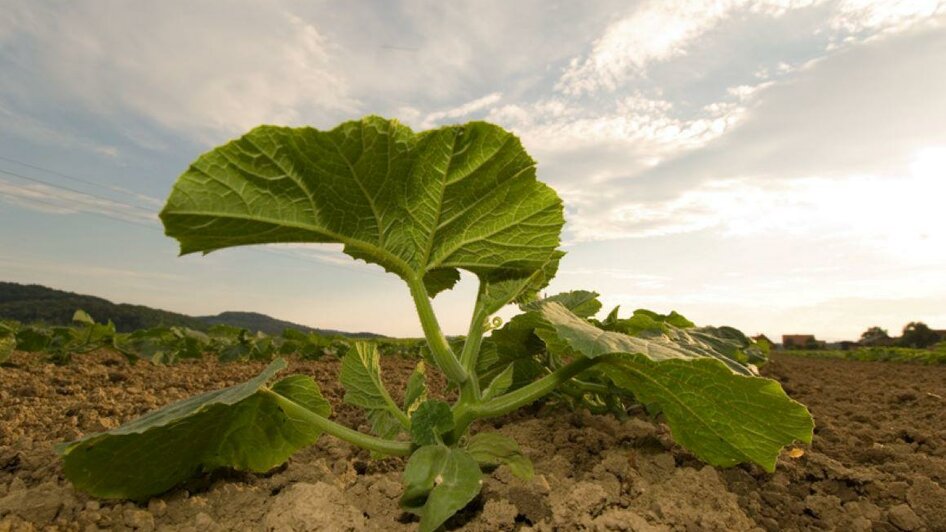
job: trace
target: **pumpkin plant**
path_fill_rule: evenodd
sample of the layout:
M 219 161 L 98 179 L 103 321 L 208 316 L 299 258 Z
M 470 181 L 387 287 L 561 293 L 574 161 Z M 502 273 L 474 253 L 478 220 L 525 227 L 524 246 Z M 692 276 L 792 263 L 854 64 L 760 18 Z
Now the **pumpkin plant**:
M 514 135 L 493 124 L 475 122 L 416 133 L 394 120 L 368 117 L 328 130 L 264 126 L 200 156 L 179 178 L 160 216 L 169 235 L 180 241 L 182 255 L 256 243 L 339 243 L 352 258 L 378 265 L 403 280 L 410 292 L 429 348 L 428 364 L 418 363 L 399 404 L 384 385 L 376 346 L 358 341 L 342 359 L 340 375 L 346 402 L 364 408 L 373 434 L 353 430 L 331 420 L 331 407 L 308 375 L 275 376 L 287 364 L 278 358 L 253 380 L 175 403 L 108 432 L 89 435 L 59 447 L 66 475 L 76 487 L 99 497 L 143 499 L 170 489 L 193 475 L 224 467 L 261 473 L 281 464 L 295 451 L 325 433 L 382 456 L 407 456 L 401 507 L 420 516 L 420 530 L 434 530 L 478 495 L 484 470 L 504 465 L 527 479 L 533 467 L 514 440 L 495 432 L 469 432 L 476 420 L 504 415 L 552 394 L 568 404 L 621 415 L 634 402 L 667 421 L 675 441 L 712 466 L 730 466 L 748 461 L 772 472 L 781 448 L 797 440 L 810 442 L 814 423 L 805 407 L 789 398 L 777 382 L 759 377 L 751 363 L 759 354 L 743 334 L 731 328 L 696 327 L 677 313 L 665 316 L 642 310 L 623 320 L 616 311 L 600 322 L 593 317 L 601 307 L 593 292 L 572 292 L 542 299 L 538 295 L 555 273 L 563 253 L 558 249 L 564 220 L 562 202 L 552 189 L 537 180 L 535 163 Z M 447 341 L 430 300 L 459 281 L 461 268 L 477 276 L 480 285 L 466 336 L 460 341 Z M 432 363 L 459 392 L 453 404 L 427 395 L 426 366 Z M 499 329 L 491 316 L 513 302 L 525 311 Z

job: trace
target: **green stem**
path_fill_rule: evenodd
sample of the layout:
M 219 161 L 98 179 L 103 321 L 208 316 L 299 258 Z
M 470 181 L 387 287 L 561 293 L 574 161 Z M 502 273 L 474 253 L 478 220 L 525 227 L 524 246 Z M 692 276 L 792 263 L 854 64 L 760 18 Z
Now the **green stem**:
M 596 383 L 581 381 L 577 379 L 573 379 L 571 383 L 579 390 L 582 392 L 589 392 L 604 395 L 608 395 L 613 393 L 613 390 L 606 385 Z
M 394 415 L 405 430 L 410 430 L 410 420 L 407 415 L 394 401 L 383 382 L 380 382 L 379 392 L 381 392 L 382 396 L 386 403 L 389 411 Z
M 529 404 L 551 392 L 560 385 L 580 373 L 595 365 L 600 360 L 585 358 L 579 358 L 540 379 L 520 388 L 481 404 L 476 410 L 478 417 L 491 417 L 503 415 Z
M 380 438 L 356 431 L 332 421 L 313 412 L 280 394 L 264 388 L 263 393 L 269 393 L 277 403 L 288 415 L 301 419 L 328 434 L 357 446 L 386 455 L 399 456 L 409 456 L 412 451 L 412 445 L 408 442 L 393 441 Z
M 465 432 L 470 423 L 476 419 L 500 416 L 506 414 L 531 403 L 546 395 L 578 374 L 597 364 L 601 359 L 578 358 L 544 377 L 516 390 L 485 402 L 471 405 L 459 404 L 454 414 L 457 430 L 461 433 Z
M 461 385 L 469 381 L 469 375 L 460 363 L 443 334 L 431 304 L 426 288 L 421 279 L 410 279 L 408 283 L 425 336 L 434 358 L 449 380 Z
M 471 380 L 469 389 L 472 393 L 472 398 L 474 402 L 480 400 L 480 392 L 478 379 L 476 377 L 476 369 L 477 359 L 485 330 L 484 328 L 488 316 L 483 305 L 478 297 L 471 320 L 465 342 L 460 357 L 460 363 L 467 373 L 474 376 Z

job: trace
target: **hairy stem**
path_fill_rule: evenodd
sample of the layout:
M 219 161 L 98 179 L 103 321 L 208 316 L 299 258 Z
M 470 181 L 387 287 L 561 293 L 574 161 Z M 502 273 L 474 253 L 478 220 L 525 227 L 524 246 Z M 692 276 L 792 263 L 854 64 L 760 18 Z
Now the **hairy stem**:
M 357 446 L 386 455 L 399 456 L 409 456 L 412 451 L 412 445 L 408 442 L 393 441 L 380 438 L 350 429 L 315 413 L 282 395 L 267 389 L 262 392 L 270 394 L 281 408 L 291 417 L 302 420 L 315 426 L 324 432 Z
M 433 309 L 426 289 L 421 279 L 411 279 L 408 283 L 421 323 L 425 336 L 434 358 L 449 380 L 463 386 L 469 380 L 469 376 L 453 352 L 443 334 Z

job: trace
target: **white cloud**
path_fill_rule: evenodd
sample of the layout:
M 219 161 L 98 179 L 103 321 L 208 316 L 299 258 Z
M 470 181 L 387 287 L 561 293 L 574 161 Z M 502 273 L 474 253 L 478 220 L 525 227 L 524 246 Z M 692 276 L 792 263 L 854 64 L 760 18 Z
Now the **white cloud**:
M 3 82 L 0 78 L 0 123 L 5 133 L 44 144 L 54 144 L 60 147 L 76 147 L 93 152 L 99 155 L 114 159 L 121 155 L 116 147 L 98 142 L 91 138 L 71 134 L 60 127 L 55 127 L 28 115 L 14 111 L 4 105 L 2 90 Z
M 351 113 L 358 105 L 348 94 L 345 81 L 333 61 L 330 44 L 316 27 L 276 5 L 262 5 L 243 1 L 225 8 L 213 3 L 168 4 L 164 3 L 132 4 L 121 2 L 100 2 L 89 4 L 73 4 L 42 10 L 35 5 L 19 14 L 21 34 L 31 40 L 33 69 L 42 72 L 52 93 L 65 100 L 75 100 L 99 114 L 120 118 L 129 111 L 171 129 L 212 143 L 220 140 L 221 134 L 233 135 L 260 123 L 290 123 L 319 120 L 332 113 Z M 29 88 L 18 86 L 14 89 L 23 96 Z
M 839 4 L 835 15 L 830 21 L 830 26 L 851 34 L 855 34 L 871 30 L 878 30 L 884 33 L 889 33 L 901 31 L 917 23 L 946 12 L 946 2 L 939 0 L 842 0 Z
M 429 128 L 447 119 L 454 120 L 468 116 L 491 107 L 502 99 L 502 93 L 498 92 L 494 92 L 487 95 L 443 111 L 439 111 L 427 114 L 422 123 L 422 128 Z
M 619 268 L 563 268 L 558 271 L 558 275 L 591 278 L 599 278 L 604 277 L 615 280 L 620 281 L 623 286 L 641 289 L 651 289 L 656 290 L 665 288 L 671 279 L 670 277 L 662 275 L 646 274 Z
M 921 262 L 946 262 L 946 235 L 937 229 L 946 226 L 946 211 L 942 207 L 942 198 L 946 197 L 946 147 L 931 147 L 919 151 L 903 177 L 875 176 L 858 176 L 842 178 L 802 178 L 771 183 L 742 179 L 712 181 L 667 201 L 627 203 L 597 216 L 589 212 L 574 221 L 571 228 L 576 239 L 645 238 L 708 230 L 725 237 L 765 236 L 772 239 L 805 237 L 811 241 L 830 240 L 848 245 L 869 248 L 906 260 Z
M 830 47 L 835 48 L 839 42 L 854 42 L 878 35 L 899 32 L 946 11 L 943 1 L 936 0 L 650 0 L 641 4 L 624 17 L 613 22 L 595 42 L 587 55 L 573 58 L 555 88 L 569 95 L 578 95 L 600 91 L 613 91 L 631 82 L 645 77 L 649 66 L 684 56 L 708 33 L 738 13 L 779 19 L 788 13 L 827 5 L 834 13 L 819 31 L 827 30 Z M 772 66 L 784 74 L 783 62 Z M 766 69 L 758 71 L 767 77 Z
M 601 90 L 614 90 L 629 80 L 642 75 L 650 64 L 669 60 L 686 54 L 695 41 L 730 16 L 736 10 L 743 9 L 772 16 L 780 16 L 789 10 L 812 5 L 817 1 L 699 0 L 658 0 L 643 3 L 627 16 L 614 22 L 594 44 L 590 53 L 583 59 L 574 57 L 556 87 L 567 94 L 579 94 Z
M 28 259 L 4 257 L 0 257 L 0 266 L 9 271 L 15 272 L 27 279 L 35 278 L 35 275 L 39 272 L 57 275 L 65 275 L 100 279 L 114 282 L 118 277 L 130 280 L 157 281 L 169 281 L 176 282 L 182 280 L 182 276 L 175 274 L 153 271 L 148 271 L 137 268 L 132 269 L 105 267 L 93 264 L 78 264 L 71 262 L 67 264 L 59 263 L 52 263 L 36 259 Z
M 721 134 L 737 120 L 743 108 L 722 103 L 706 106 L 698 116 L 684 118 L 678 115 L 672 102 L 636 93 L 615 101 L 613 109 L 597 110 L 573 106 L 568 100 L 548 99 L 527 106 L 509 105 L 493 109 L 487 118 L 509 127 L 522 136 L 528 147 L 544 151 L 568 151 L 589 146 L 615 142 L 631 145 L 649 144 L 651 156 L 658 156 L 665 151 L 671 151 L 698 146 Z

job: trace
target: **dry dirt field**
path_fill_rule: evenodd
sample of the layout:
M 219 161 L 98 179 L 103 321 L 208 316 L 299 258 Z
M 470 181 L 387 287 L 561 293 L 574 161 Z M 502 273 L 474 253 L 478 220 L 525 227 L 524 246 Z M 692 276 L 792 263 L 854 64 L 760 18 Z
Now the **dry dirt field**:
M 548 403 L 486 424 L 517 439 L 535 464 L 536 476 L 532 482 L 519 481 L 502 468 L 487 476 L 480 497 L 446 525 L 451 530 L 946 530 L 946 368 L 777 357 L 762 372 L 781 381 L 790 394 L 810 407 L 817 423 L 814 443 L 798 458 L 785 451 L 774 475 L 749 466 L 715 471 L 672 444 L 666 429 L 644 417 L 622 420 L 564 411 Z M 192 394 L 240 382 L 261 370 L 262 364 L 222 364 L 208 360 L 161 368 L 145 364 L 129 365 L 117 354 L 102 352 L 80 357 L 65 367 L 41 363 L 34 355 L 15 353 L 11 365 L 0 368 L 0 531 L 13 530 L 362 530 L 413 530 L 416 521 L 398 509 L 400 459 L 371 460 L 369 454 L 326 436 L 293 457 L 289 464 L 263 476 L 226 472 L 203 478 L 143 504 L 95 500 L 75 491 L 64 481 L 52 444 L 81 434 L 108 429 L 150 410 Z M 351 426 L 366 428 L 362 414 L 340 403 L 343 391 L 337 381 L 338 361 L 292 362 L 290 371 L 313 375 L 336 407 L 335 418 Z M 384 361 L 392 389 L 400 391 L 414 363 L 393 357 Z

